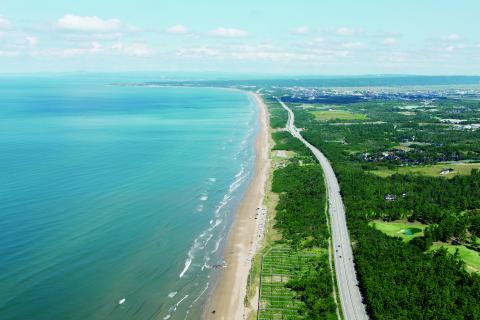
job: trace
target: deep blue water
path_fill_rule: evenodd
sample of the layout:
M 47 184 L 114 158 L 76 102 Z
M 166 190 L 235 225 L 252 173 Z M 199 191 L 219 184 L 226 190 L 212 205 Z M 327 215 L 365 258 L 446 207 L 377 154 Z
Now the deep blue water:
M 230 225 L 233 213 L 250 179 L 254 160 L 253 141 L 256 129 L 256 108 L 250 97 L 241 92 L 203 88 L 154 88 L 109 86 L 105 79 L 82 81 L 73 78 L 59 79 L 21 77 L 0 79 L 0 319 L 168 319 L 197 319 L 210 289 L 214 273 L 210 266 L 221 262 L 223 241 Z M 125 297 L 125 304 L 117 304 Z

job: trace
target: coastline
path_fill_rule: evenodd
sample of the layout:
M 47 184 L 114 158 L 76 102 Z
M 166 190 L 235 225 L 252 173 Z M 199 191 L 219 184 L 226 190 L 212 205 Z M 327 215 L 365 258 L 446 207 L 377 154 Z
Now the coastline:
M 269 137 L 267 109 L 261 97 L 256 93 L 249 93 L 257 105 L 259 128 L 254 145 L 256 155 L 254 176 L 250 182 L 245 194 L 236 211 L 234 221 L 224 251 L 224 257 L 227 267 L 220 270 L 213 289 L 205 306 L 203 319 L 246 319 L 249 310 L 244 304 L 249 274 L 253 258 L 260 247 L 265 229 L 266 213 L 263 209 L 264 205 L 265 191 L 270 166 L 269 155 Z

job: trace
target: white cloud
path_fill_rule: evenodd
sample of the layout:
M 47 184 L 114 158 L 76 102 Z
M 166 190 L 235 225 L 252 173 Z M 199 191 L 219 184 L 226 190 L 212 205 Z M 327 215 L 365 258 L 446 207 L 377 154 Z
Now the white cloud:
M 57 27 L 63 30 L 73 31 L 90 32 L 114 32 L 119 30 L 123 28 L 121 21 L 117 19 L 112 19 L 104 20 L 96 16 L 79 16 L 71 14 L 66 14 L 56 22 Z
M 221 53 L 217 54 L 216 58 L 227 59 L 232 59 L 242 61 L 264 61 L 277 62 L 300 61 L 309 61 L 316 58 L 315 56 L 308 53 L 296 52 L 274 46 L 271 42 L 264 42 L 259 44 L 253 45 L 241 44 L 243 45 L 230 45 L 222 48 Z
M 210 34 L 215 36 L 233 38 L 245 37 L 248 36 L 248 32 L 239 29 L 231 28 L 227 28 L 221 27 L 211 31 Z
M 301 26 L 299 27 L 294 29 L 293 32 L 294 34 L 301 35 L 307 34 L 311 31 L 310 30 L 308 26 Z
M 32 52 L 32 56 L 43 57 L 58 57 L 65 58 L 79 56 L 92 55 L 100 53 L 104 50 L 101 44 L 97 42 L 93 42 L 85 46 L 72 48 L 54 49 L 36 50 Z
M 6 18 L 5 17 L 0 15 L 0 29 L 8 29 L 11 25 L 10 21 Z
M 341 50 L 343 51 L 338 51 L 334 53 L 336 56 L 341 57 L 346 57 L 350 55 L 350 51 L 346 50 Z
M 366 46 L 360 42 L 345 42 L 346 43 L 342 43 L 341 47 L 342 45 L 343 48 L 354 49 L 364 48 Z
M 460 41 L 462 38 L 457 34 L 451 34 L 447 36 L 446 35 L 445 40 L 450 41 Z
M 297 57 L 293 54 L 289 52 L 285 52 L 277 51 L 279 52 L 259 51 L 247 51 L 243 52 L 234 52 L 233 57 L 240 60 L 259 60 L 282 61 L 289 61 Z
M 25 38 L 25 42 L 26 42 L 28 46 L 33 47 L 37 45 L 38 43 L 38 39 L 36 37 L 32 36 L 26 36 Z
M 221 52 L 217 49 L 211 48 L 207 46 L 200 46 L 202 47 L 190 48 L 182 48 L 177 51 L 177 56 L 192 58 L 198 58 L 208 56 L 212 57 L 213 56 L 219 56 Z
M 189 33 L 189 32 L 188 28 L 183 25 L 177 24 L 178 25 L 174 25 L 168 28 L 167 28 L 166 32 L 170 34 L 175 34 L 180 35 Z
M 464 44 L 460 44 L 462 43 L 454 45 L 447 45 L 449 46 L 445 47 L 445 51 L 449 52 L 453 52 L 458 50 L 459 49 L 464 49 L 468 47 Z
M 393 37 L 389 37 L 385 38 L 382 42 L 383 44 L 388 45 L 393 45 L 397 44 L 397 39 Z
M 126 43 L 118 42 L 112 45 L 104 45 L 95 41 L 82 46 L 69 48 L 57 49 L 35 50 L 31 53 L 32 56 L 43 57 L 56 57 L 67 58 L 79 56 L 94 55 L 118 55 L 138 57 L 150 56 L 153 52 L 145 43 Z
M 15 57 L 19 55 L 20 53 L 17 51 L 5 50 L 1 50 L 0 48 L 0 57 Z
M 411 55 L 405 52 L 398 51 L 396 52 L 389 52 L 388 55 L 382 55 L 378 56 L 378 60 L 382 63 L 391 64 L 403 64 L 409 62 L 410 56 Z
M 153 54 L 153 52 L 149 47 L 148 45 L 144 43 L 140 43 L 124 44 L 120 42 L 115 44 L 109 49 L 112 49 L 114 53 L 119 53 L 124 55 L 131 56 L 140 57 L 149 56 Z
M 355 35 L 359 33 L 359 31 L 355 29 L 345 27 L 341 27 L 336 31 L 337 35 L 344 36 L 351 36 Z

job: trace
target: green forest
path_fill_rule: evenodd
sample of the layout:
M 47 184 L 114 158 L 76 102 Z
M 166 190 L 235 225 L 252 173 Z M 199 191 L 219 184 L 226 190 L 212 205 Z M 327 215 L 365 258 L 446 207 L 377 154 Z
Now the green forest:
M 441 117 L 452 117 L 471 120 L 472 115 L 478 116 L 480 103 L 471 101 L 441 100 L 433 105 L 424 105 L 420 102 L 407 104 L 420 105 L 412 110 L 404 101 L 373 101 L 331 106 L 317 105 L 307 108 L 299 104 L 290 104 L 296 116 L 296 126 L 304 129 L 303 134 L 306 139 L 323 151 L 330 160 L 338 177 L 347 213 L 348 226 L 353 239 L 353 249 L 357 272 L 369 315 L 373 319 L 480 319 L 480 275 L 466 271 L 465 265 L 458 255 L 449 253 L 444 249 L 428 250 L 433 242 L 458 244 L 480 251 L 478 245 L 480 218 L 480 171 L 474 170 L 468 175 L 461 175 L 448 179 L 442 176 L 434 177 L 417 174 L 394 174 L 385 178 L 374 174 L 375 170 L 390 169 L 406 166 L 420 167 L 428 164 L 469 161 L 480 160 L 480 131 L 445 123 Z M 385 234 L 368 225 L 373 219 L 417 221 L 428 225 L 422 237 L 417 237 L 408 243 Z M 312 111 L 326 108 L 366 115 L 362 119 L 333 119 L 326 121 L 317 121 Z
M 320 165 L 316 163 L 306 147 L 287 132 L 278 131 L 271 133 L 275 143 L 274 150 L 283 150 L 294 151 L 296 156 L 288 161 L 287 165 L 278 168 L 273 172 L 272 191 L 279 195 L 276 211 L 274 226 L 281 234 L 281 239 L 277 241 L 275 245 L 289 248 L 290 257 L 303 256 L 308 258 L 295 267 L 286 286 L 295 293 L 295 297 L 302 303 L 302 307 L 298 311 L 298 316 L 303 319 L 336 319 L 336 305 L 333 295 L 333 283 L 328 261 L 327 251 L 328 247 L 329 231 L 325 213 L 326 197 L 323 173 Z M 279 105 L 272 102 L 269 106 L 272 127 L 280 128 L 285 126 L 286 120 L 286 113 Z M 320 254 L 312 254 L 312 252 L 320 252 Z

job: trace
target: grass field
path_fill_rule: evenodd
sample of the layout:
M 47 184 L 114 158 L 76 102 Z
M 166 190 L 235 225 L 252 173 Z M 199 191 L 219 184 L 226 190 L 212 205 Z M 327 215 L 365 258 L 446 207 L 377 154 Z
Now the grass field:
M 480 272 L 480 253 L 460 245 L 454 245 L 442 243 L 434 243 L 431 249 L 432 250 L 442 247 L 446 248 L 449 252 L 453 254 L 458 250 L 459 257 L 465 262 L 468 271 L 475 272 Z
M 348 111 L 340 110 L 329 110 L 327 111 L 314 111 L 310 112 L 315 116 L 315 119 L 320 121 L 337 120 L 365 120 L 369 118 L 364 114 L 354 113 Z
M 376 220 L 371 222 L 370 221 L 370 225 L 388 235 L 395 237 L 399 237 L 403 240 L 407 242 L 416 237 L 424 235 L 423 230 L 428 226 L 417 222 L 411 223 L 402 220 L 398 221 L 388 222 L 384 222 L 381 220 Z
M 394 237 L 400 237 L 403 241 L 407 242 L 416 237 L 423 236 L 423 230 L 428 226 L 417 222 L 413 223 L 410 223 L 406 221 L 402 221 L 384 222 L 380 220 L 370 221 L 370 225 L 388 235 Z M 458 248 L 459 252 L 459 256 L 465 263 L 468 271 L 473 272 L 480 272 L 480 254 L 473 250 L 469 249 L 462 245 L 452 245 L 447 243 L 437 242 L 433 244 L 430 250 L 434 250 L 444 246 L 450 253 L 454 254 Z M 418 232 L 411 235 L 404 234 L 409 229 L 417 229 Z
M 401 174 L 417 174 L 430 176 L 437 177 L 441 177 L 451 178 L 458 175 L 469 175 L 473 169 L 480 169 L 480 163 L 447 164 L 443 163 L 444 164 L 438 164 L 425 166 L 405 167 L 400 167 L 394 170 L 384 169 L 371 171 L 369 172 L 382 177 L 387 177 L 392 175 L 396 173 Z M 440 174 L 441 171 L 448 168 L 451 168 L 455 170 L 450 173 L 443 175 Z

